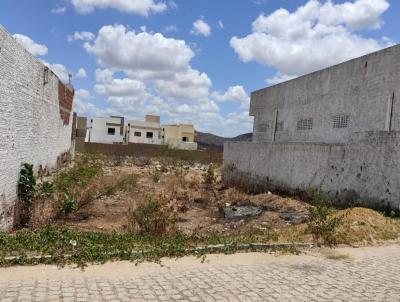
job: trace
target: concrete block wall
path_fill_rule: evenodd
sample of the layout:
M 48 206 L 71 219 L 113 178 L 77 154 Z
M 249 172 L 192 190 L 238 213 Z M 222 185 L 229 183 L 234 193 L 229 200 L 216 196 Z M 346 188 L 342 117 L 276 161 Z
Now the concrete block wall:
M 41 167 L 50 169 L 56 167 L 59 161 L 65 158 L 65 153 L 70 151 L 71 143 L 72 115 L 70 112 L 72 105 L 73 90 L 69 87 L 65 87 L 65 96 L 64 100 L 59 100 L 59 90 L 64 86 L 50 69 L 48 75 L 48 81 L 45 85 L 45 66 L 37 60 L 16 41 L 4 28 L 0 26 L 0 229 L 9 229 L 13 226 L 14 218 L 14 211 L 17 198 L 17 186 L 21 164 L 26 162 L 34 165 L 35 171 Z
M 292 192 L 299 191 L 305 191 L 311 187 L 325 193 L 334 201 L 339 204 L 346 204 L 358 202 L 367 207 L 400 209 L 400 132 L 395 132 L 367 132 L 353 135 L 351 144 L 283 143 L 227 142 L 224 146 L 224 158 L 223 177 L 224 181 L 238 185 L 248 189 L 257 191 L 280 190 Z
M 282 142 L 346 143 L 353 132 L 385 130 L 389 103 L 393 103 L 391 123 L 391 130 L 400 131 L 400 44 L 350 61 L 346 62 L 270 87 L 253 92 L 251 96 L 250 115 L 255 117 L 253 142 L 272 142 L 275 120 L 278 122 L 274 141 Z M 349 128 L 333 128 L 333 118 L 339 115 L 349 115 Z M 313 126 L 311 130 L 297 130 L 297 122 L 302 119 L 313 119 Z

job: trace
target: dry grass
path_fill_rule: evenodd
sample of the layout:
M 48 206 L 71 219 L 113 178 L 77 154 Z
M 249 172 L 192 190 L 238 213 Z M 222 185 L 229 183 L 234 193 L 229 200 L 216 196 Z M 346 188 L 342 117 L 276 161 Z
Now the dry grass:
M 312 236 L 306 232 L 307 224 L 290 223 L 279 215 L 283 213 L 308 213 L 311 205 L 297 199 L 270 194 L 251 195 L 233 188 L 226 187 L 218 181 L 210 185 L 204 183 L 203 175 L 208 166 L 197 165 L 189 166 L 175 159 L 172 166 L 167 160 L 158 159 L 152 163 L 145 161 L 134 164 L 124 164 L 125 160 L 110 165 L 104 164 L 102 175 L 95 178 L 78 192 L 80 209 L 69 217 L 69 219 L 57 222 L 76 229 L 93 231 L 126 233 L 132 231 L 142 233 L 147 227 L 141 228 L 137 222 L 139 216 L 133 213 L 142 206 L 147 196 L 161 204 L 154 216 L 149 212 L 150 221 L 157 221 L 158 217 L 176 218 L 176 228 L 186 234 L 234 234 L 239 236 L 253 230 L 261 234 L 256 239 L 262 242 L 313 242 Z M 384 240 L 397 239 L 400 233 L 400 220 L 388 218 L 378 212 L 363 208 L 354 208 L 346 211 L 343 224 L 338 227 L 335 233 L 337 243 L 375 244 Z M 248 203 L 263 207 L 265 211 L 258 217 L 234 220 L 223 219 L 219 214 L 219 206 L 243 204 Z M 33 209 L 34 226 L 52 222 L 58 210 L 57 202 L 38 202 Z M 152 177 L 156 170 L 159 175 L 159 181 L 155 182 Z M 157 233 L 169 232 L 172 228 L 166 227 L 163 231 L 157 230 Z M 342 215 L 344 211 L 337 211 L 334 215 Z
M 353 244 L 355 243 L 363 245 L 376 244 L 388 240 L 394 240 L 400 238 L 400 219 L 389 218 L 378 212 L 371 209 L 357 207 L 350 209 L 337 211 L 334 215 L 344 215 L 343 222 L 337 229 L 335 235 L 336 243 L 341 244 Z M 277 229 L 277 242 L 312 242 L 312 236 L 306 233 L 307 224 L 300 224 L 302 225 L 290 226 L 285 228 Z
M 358 208 L 349 209 L 348 212 L 344 219 L 344 223 L 337 229 L 337 240 L 341 243 L 347 244 L 356 242 L 365 243 L 374 243 L 385 240 L 390 240 L 399 238 L 400 232 L 400 220 L 386 217 L 382 214 L 373 210 L 365 208 Z

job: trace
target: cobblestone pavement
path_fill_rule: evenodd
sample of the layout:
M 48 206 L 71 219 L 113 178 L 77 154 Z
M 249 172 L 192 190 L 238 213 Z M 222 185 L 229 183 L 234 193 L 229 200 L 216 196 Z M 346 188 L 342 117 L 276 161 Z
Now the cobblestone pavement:
M 309 253 L 298 256 L 275 256 L 262 253 L 208 256 L 206 263 L 200 263 L 200 260 L 188 257 L 177 261 L 167 260 L 164 267 L 154 264 L 145 264 L 137 266 L 124 262 L 111 263 L 101 266 L 92 266 L 83 271 L 69 268 L 59 269 L 52 266 L 20 267 L 0 269 L 0 301 L 7 301 L 247 301 L 400 301 L 400 245 L 394 245 L 378 248 L 342 249 L 337 252 L 347 257 L 338 257 L 334 260 L 320 254 Z

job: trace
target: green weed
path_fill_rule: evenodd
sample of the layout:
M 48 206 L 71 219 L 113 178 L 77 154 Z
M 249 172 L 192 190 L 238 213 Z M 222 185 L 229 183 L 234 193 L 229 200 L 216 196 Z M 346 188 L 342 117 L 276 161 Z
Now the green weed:
M 335 212 L 337 212 L 332 206 L 324 197 L 320 196 L 314 196 L 313 201 L 314 207 L 310 209 L 310 219 L 307 225 L 306 232 L 312 234 L 314 240 L 318 245 L 321 241 L 325 244 L 331 245 L 336 243 L 336 237 L 335 237 L 337 228 L 344 223 L 345 214 L 339 215 Z
M 60 208 L 60 214 L 65 217 L 67 216 L 77 209 L 77 204 L 74 198 L 67 193 L 64 193 L 64 197 L 61 203 Z

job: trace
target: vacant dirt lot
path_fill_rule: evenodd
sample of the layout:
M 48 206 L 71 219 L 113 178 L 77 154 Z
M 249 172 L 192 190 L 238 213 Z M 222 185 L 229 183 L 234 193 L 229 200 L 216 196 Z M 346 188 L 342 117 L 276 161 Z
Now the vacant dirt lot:
M 169 221 L 173 221 L 168 231 L 179 231 L 188 235 L 204 235 L 217 234 L 232 235 L 250 233 L 269 235 L 271 240 L 277 242 L 310 242 L 314 238 L 306 232 L 311 205 L 297 198 L 280 196 L 269 193 L 252 195 L 224 185 L 221 181 L 219 166 L 211 167 L 207 165 L 167 158 L 150 159 L 142 158 L 124 158 L 112 159 L 108 158 L 101 163 L 102 173 L 79 193 L 83 196 L 76 210 L 66 216 L 48 215 L 48 212 L 57 211 L 50 201 L 39 202 L 34 210 L 33 227 L 48 221 L 80 230 L 111 233 L 124 233 L 138 231 L 131 213 L 145 200 L 156 200 L 162 205 L 162 215 L 166 214 Z M 381 213 L 362 208 L 354 208 L 346 211 L 338 211 L 337 215 L 343 216 L 344 223 L 339 226 L 337 232 L 338 242 L 347 243 L 359 242 L 369 244 L 399 237 L 400 224 L 398 220 L 384 217 Z
M 176 225 L 179 230 L 187 234 L 212 232 L 221 233 L 242 231 L 254 228 L 279 228 L 290 225 L 305 222 L 307 218 L 309 205 L 296 199 L 281 197 L 272 194 L 250 195 L 240 192 L 233 188 L 228 188 L 221 184 L 219 169 L 215 169 L 215 181 L 211 183 L 205 183 L 205 175 L 209 166 L 200 164 L 188 164 L 156 160 L 150 161 L 144 160 L 144 163 L 124 162 L 107 162 L 103 169 L 104 174 L 99 181 L 105 186 L 113 180 L 123 177 L 136 177 L 136 185 L 130 190 L 116 190 L 108 194 L 103 194 L 82 207 L 69 217 L 59 220 L 60 223 L 76 228 L 87 230 L 109 232 L 127 232 L 129 225 L 127 211 L 148 197 L 163 201 L 166 205 L 175 215 Z M 236 208 L 241 209 L 242 206 L 256 209 L 256 213 L 243 213 L 243 216 L 233 217 L 225 217 L 224 208 L 234 212 Z

